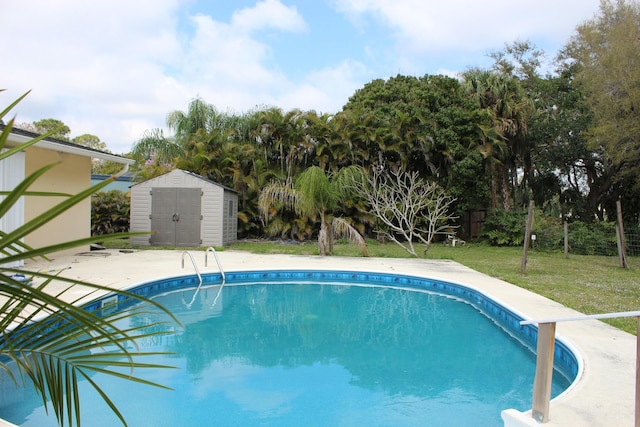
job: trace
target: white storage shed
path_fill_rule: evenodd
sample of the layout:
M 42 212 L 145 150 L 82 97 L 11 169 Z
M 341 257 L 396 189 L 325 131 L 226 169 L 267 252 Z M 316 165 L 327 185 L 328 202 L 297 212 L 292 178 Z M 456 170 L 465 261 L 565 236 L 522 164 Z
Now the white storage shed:
M 132 236 L 130 240 L 132 245 L 178 246 L 183 247 L 208 246 L 223 246 L 237 242 L 237 224 L 238 194 L 234 190 L 216 183 L 192 172 L 176 169 L 168 173 L 131 186 L 130 232 L 151 231 L 152 235 Z

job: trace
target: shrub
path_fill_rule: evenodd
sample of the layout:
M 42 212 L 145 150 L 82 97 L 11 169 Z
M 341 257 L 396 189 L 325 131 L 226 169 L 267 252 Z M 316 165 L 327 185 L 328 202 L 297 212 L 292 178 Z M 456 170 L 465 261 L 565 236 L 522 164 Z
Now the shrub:
M 564 247 L 564 232 L 562 219 L 560 217 L 556 216 L 543 215 L 540 211 L 536 211 L 532 234 L 536 234 L 535 248 L 543 250 L 562 250 Z
M 490 211 L 483 224 L 481 237 L 487 239 L 492 246 L 518 246 L 523 243 L 525 230 L 526 214 L 524 211 L 507 211 L 500 209 Z
M 615 223 L 607 222 L 597 222 L 591 223 L 577 222 L 569 223 L 569 244 L 571 253 L 587 255 L 600 255 L 613 256 L 617 255 L 617 249 Z
M 130 227 L 130 220 L 129 216 L 130 210 L 130 199 L 129 194 L 118 190 L 107 191 L 99 192 L 92 196 L 91 225 L 91 235 L 96 236 L 110 234 L 120 232 L 128 232 Z

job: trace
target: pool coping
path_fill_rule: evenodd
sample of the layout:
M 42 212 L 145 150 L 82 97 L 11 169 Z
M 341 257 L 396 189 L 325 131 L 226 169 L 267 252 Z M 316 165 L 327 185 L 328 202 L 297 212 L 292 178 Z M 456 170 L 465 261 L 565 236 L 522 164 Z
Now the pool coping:
M 634 425 L 635 370 L 636 337 L 597 320 L 558 324 L 557 333 L 582 362 L 578 380 L 566 391 L 551 402 L 549 426 L 609 426 L 614 419 L 617 425 Z M 239 251 L 219 251 L 218 256 L 225 271 L 270 270 L 340 270 L 398 274 L 442 281 L 473 289 L 485 295 L 524 319 L 576 316 L 582 314 L 534 293 L 475 271 L 452 261 L 443 260 L 333 257 L 252 254 Z M 127 289 L 149 281 L 195 273 L 189 262 L 181 269 L 181 257 L 184 251 L 153 250 L 124 253 L 113 249 L 102 253 L 88 256 L 82 254 L 60 257 L 48 262 L 30 262 L 25 269 L 58 271 L 64 277 L 89 281 L 116 289 Z M 537 425 L 526 413 L 508 411 L 506 415 L 513 419 L 509 425 Z M 204 254 L 193 253 L 201 273 L 217 272 L 217 266 L 204 267 Z M 78 288 L 69 296 L 76 298 L 87 290 Z M 51 289 L 53 293 L 59 289 L 55 284 Z

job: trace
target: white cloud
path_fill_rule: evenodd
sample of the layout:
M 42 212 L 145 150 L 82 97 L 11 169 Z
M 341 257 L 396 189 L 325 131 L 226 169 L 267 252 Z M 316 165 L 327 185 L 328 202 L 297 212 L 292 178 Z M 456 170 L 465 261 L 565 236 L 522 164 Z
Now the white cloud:
M 308 27 L 295 7 L 288 7 L 276 0 L 264 0 L 251 7 L 236 11 L 228 22 L 221 22 L 203 13 L 191 16 L 192 33 L 178 33 L 177 13 L 180 2 L 176 0 L 108 1 L 77 2 L 73 0 L 40 3 L 34 0 L 23 0 L 4 7 L 4 15 L 11 17 L 8 24 L 0 28 L 0 39 L 18 48 L 11 52 L 12 64 L 10 73 L 0 70 L 1 83 L 15 97 L 29 88 L 34 91 L 18 108 L 18 121 L 32 121 L 50 117 L 61 119 L 72 129 L 72 136 L 88 133 L 97 134 L 113 152 L 126 152 L 145 130 L 163 126 L 168 111 L 184 109 L 192 98 L 200 96 L 222 109 L 245 110 L 259 104 L 272 104 L 277 100 L 278 92 L 292 86 L 273 60 L 269 45 L 255 34 L 266 31 L 294 33 L 307 31 Z
M 299 108 L 303 110 L 314 110 L 319 113 L 333 113 L 339 111 L 357 89 L 363 86 L 363 81 L 370 80 L 371 70 L 367 69 L 365 65 L 351 60 L 346 60 L 336 66 L 314 71 L 310 73 L 300 87 L 280 99 L 282 105 Z
M 245 111 L 261 104 L 331 113 L 339 110 L 355 91 L 374 78 L 385 78 L 397 73 L 414 74 L 454 69 L 459 65 L 443 62 L 453 58 L 466 65 L 476 65 L 479 51 L 499 48 L 506 42 L 537 37 L 550 43 L 563 44 L 577 24 L 597 11 L 598 0 L 565 0 L 556 4 L 550 0 L 488 0 L 481 2 L 473 0 L 443 2 L 415 0 L 340 0 L 334 6 L 358 24 L 357 32 L 343 44 L 361 51 L 344 52 L 336 46 L 337 55 L 321 55 L 326 62 L 296 68 L 307 70 L 303 76 L 293 77 L 288 67 L 298 59 L 296 50 L 283 51 L 284 41 L 302 37 L 308 44 L 296 48 L 311 51 L 331 29 L 335 14 L 324 6 L 314 8 L 314 12 L 325 13 L 322 23 L 309 27 L 304 13 L 309 3 L 260 0 L 250 7 L 233 10 L 224 18 L 215 15 L 217 6 L 195 0 L 95 0 L 84 2 L 61 0 L 50 2 L 22 0 L 5 2 L 0 37 L 3 47 L 3 65 L 0 69 L 0 87 L 9 89 L 0 98 L 3 106 L 30 88 L 34 90 L 16 110 L 19 122 L 51 118 L 60 119 L 71 128 L 73 136 L 89 133 L 97 135 L 116 153 L 126 152 L 145 130 L 164 126 L 166 114 L 175 109 L 184 110 L 192 98 L 199 96 L 222 110 Z M 388 49 L 387 37 L 392 37 L 393 50 Z
M 392 30 L 398 42 L 398 47 L 417 52 L 438 51 L 451 49 L 462 50 L 474 50 L 491 45 L 500 45 L 517 39 L 542 37 L 563 44 L 574 29 L 575 25 L 593 16 L 599 6 L 599 0 L 564 0 L 560 2 L 553 0 L 490 0 L 482 1 L 472 0 L 430 1 L 418 0 L 337 0 L 333 2 L 337 9 L 353 19 L 368 16 L 383 23 Z
M 299 32 L 308 30 L 307 24 L 294 6 L 290 7 L 285 6 L 278 0 L 264 0 L 256 3 L 255 7 L 242 9 L 234 13 L 230 24 L 235 28 L 250 32 L 255 30 L 268 29 L 276 29 L 284 31 Z

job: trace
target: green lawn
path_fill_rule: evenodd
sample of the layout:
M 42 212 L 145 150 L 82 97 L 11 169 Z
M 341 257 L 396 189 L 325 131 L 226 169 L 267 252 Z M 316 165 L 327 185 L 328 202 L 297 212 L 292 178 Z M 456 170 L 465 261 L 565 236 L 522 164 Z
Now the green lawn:
M 428 259 L 447 259 L 455 261 L 476 270 L 532 291 L 586 314 L 592 314 L 640 310 L 640 257 L 629 258 L 630 269 L 620 269 L 618 257 L 571 255 L 566 259 L 562 253 L 553 253 L 537 251 L 530 252 L 525 275 L 520 272 L 522 248 L 493 247 L 479 244 L 469 244 L 464 247 L 449 247 L 439 244 L 432 246 L 424 257 Z M 227 249 L 244 250 L 257 253 L 317 255 L 317 247 L 314 242 L 304 244 L 273 242 L 240 242 Z M 390 243 L 382 245 L 370 240 L 368 244 L 371 256 L 378 257 L 399 258 L 410 257 L 398 246 Z M 604 320 L 612 325 L 636 335 L 636 318 L 618 318 Z M 335 256 L 361 256 L 355 247 L 347 244 L 337 244 L 334 251 Z

